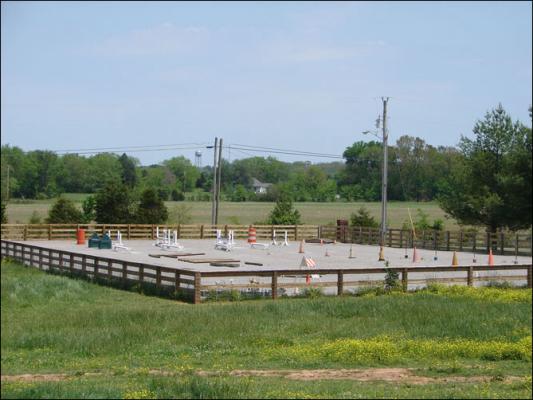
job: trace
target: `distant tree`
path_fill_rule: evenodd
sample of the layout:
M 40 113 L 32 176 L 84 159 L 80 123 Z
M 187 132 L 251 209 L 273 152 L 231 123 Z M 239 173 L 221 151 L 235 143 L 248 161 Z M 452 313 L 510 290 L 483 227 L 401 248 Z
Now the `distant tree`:
M 176 190 L 178 189 L 173 189 L 171 193 L 171 200 L 174 201 L 181 201 L 185 200 L 185 196 L 183 193 L 183 192 Z
M 7 222 L 7 215 L 6 204 L 3 202 L 1 202 L 0 205 L 1 214 L 0 218 L 0 222 L 4 224 L 8 223 Z
M 238 202 L 242 202 L 247 200 L 248 196 L 248 192 L 244 186 L 240 184 L 236 185 L 235 189 L 232 191 L 231 196 L 231 201 Z
M 164 203 L 154 189 L 146 189 L 142 194 L 136 217 L 137 222 L 141 224 L 161 224 L 166 222 L 168 218 L 168 211 Z
M 95 194 L 95 219 L 98 224 L 107 223 L 111 224 L 114 223 L 118 224 L 123 223 L 131 223 L 135 222 L 135 215 L 133 211 L 133 197 L 127 186 L 119 183 L 108 183 Z
M 54 204 L 50 210 L 46 219 L 46 223 L 64 223 L 69 224 L 74 223 L 78 223 L 82 222 L 83 218 L 82 212 L 79 210 L 73 202 L 63 197 L 59 197 Z
M 124 153 L 119 157 L 119 161 L 122 169 L 121 177 L 122 183 L 126 185 L 130 188 L 134 188 L 137 182 L 137 178 L 135 164 L 130 157 L 129 157 Z
M 358 209 L 357 213 L 352 213 L 350 217 L 350 222 L 352 226 L 370 227 L 375 228 L 379 226 L 375 218 L 371 216 L 369 212 L 366 208 L 362 206 Z
M 494 232 L 499 228 L 507 228 L 514 230 L 531 227 L 532 221 L 532 173 L 532 148 L 531 129 L 518 122 L 513 122 L 500 104 L 497 108 L 487 113 L 484 120 L 476 122 L 473 131 L 476 137 L 472 140 L 462 136 L 459 148 L 464 156 L 464 161 L 456 167 L 444 182 L 439 199 L 440 207 L 462 224 L 485 225 L 489 231 Z
M 277 201 L 276 205 L 270 214 L 267 223 L 277 225 L 292 225 L 301 224 L 299 211 L 293 208 L 292 200 L 286 195 L 282 195 L 278 201 Z

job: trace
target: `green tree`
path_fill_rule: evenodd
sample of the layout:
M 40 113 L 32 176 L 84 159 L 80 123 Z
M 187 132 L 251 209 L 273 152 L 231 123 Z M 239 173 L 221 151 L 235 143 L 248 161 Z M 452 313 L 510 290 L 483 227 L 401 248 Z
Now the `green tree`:
M 120 164 L 122 169 L 121 174 L 122 183 L 131 188 L 135 187 L 137 183 L 137 177 L 135 164 L 133 160 L 124 153 L 123 153 L 118 160 Z
M 49 211 L 46 223 L 63 223 L 68 224 L 77 223 L 81 223 L 83 219 L 82 213 L 76 206 L 73 202 L 63 197 L 59 197 Z
M 357 213 L 352 213 L 350 217 L 350 222 L 352 226 L 357 226 L 377 228 L 378 227 L 378 223 L 375 218 L 371 216 L 369 211 L 363 206 L 358 209 Z
M 135 222 L 135 215 L 133 211 L 133 197 L 128 187 L 120 183 L 109 182 L 97 192 L 95 196 L 95 219 L 98 224 L 107 223 L 112 224 L 131 223 Z
M 531 128 L 525 127 L 519 122 L 514 122 L 500 104 L 497 108 L 487 113 L 484 120 L 476 122 L 473 131 L 476 137 L 472 140 L 462 136 L 459 148 L 464 156 L 464 161 L 458 164 L 447 179 L 443 182 L 439 202 L 442 208 L 462 224 L 485 225 L 489 231 L 494 232 L 499 228 L 520 229 L 530 227 L 532 222 L 531 190 L 532 184 L 531 168 L 532 164 Z
M 270 214 L 267 223 L 277 225 L 292 225 L 301 224 L 299 211 L 293 208 L 292 200 L 286 195 L 282 195 L 278 201 L 277 201 L 276 205 Z
M 168 210 L 164 203 L 154 189 L 147 189 L 143 191 L 137 213 L 136 219 L 139 224 L 161 224 L 166 222 L 168 218 Z

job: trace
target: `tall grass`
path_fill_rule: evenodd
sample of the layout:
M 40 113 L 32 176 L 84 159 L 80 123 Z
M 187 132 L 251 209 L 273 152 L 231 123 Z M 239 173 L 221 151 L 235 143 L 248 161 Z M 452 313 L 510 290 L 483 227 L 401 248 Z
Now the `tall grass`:
M 317 343 L 327 343 L 339 340 L 367 340 L 384 336 L 418 341 L 467 340 L 482 342 L 515 343 L 531 335 L 531 301 L 474 301 L 468 296 L 441 296 L 430 293 L 373 297 L 353 297 L 249 301 L 238 303 L 211 303 L 196 306 L 102 287 L 80 280 L 51 275 L 10 263 L 2 263 L 2 372 L 9 373 L 37 371 L 96 370 L 104 368 L 182 366 L 212 368 L 254 368 L 287 367 L 286 360 L 265 355 L 272 349 Z M 373 364 L 375 360 L 339 359 L 329 363 L 338 367 Z M 315 362 L 296 357 L 291 363 L 291 367 L 315 366 Z M 402 357 L 392 360 L 381 360 L 385 364 L 402 364 Z

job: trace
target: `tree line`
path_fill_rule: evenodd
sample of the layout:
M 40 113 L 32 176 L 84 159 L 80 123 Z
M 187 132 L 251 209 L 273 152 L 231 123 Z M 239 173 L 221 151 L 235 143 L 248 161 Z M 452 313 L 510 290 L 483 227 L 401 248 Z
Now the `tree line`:
M 458 146 L 432 146 L 420 138 L 406 135 L 400 137 L 388 150 L 388 199 L 402 201 L 423 201 L 438 200 L 442 208 L 461 223 L 486 226 L 493 231 L 499 228 L 522 229 L 531 226 L 531 128 L 518 121 L 514 121 L 499 104 L 474 124 L 474 139 L 462 137 Z M 104 153 L 86 157 L 78 154 L 59 155 L 50 151 L 40 150 L 25 152 L 20 148 L 3 145 L 1 149 L 2 167 L 2 201 L 8 197 L 31 198 L 51 198 L 63 193 L 93 193 L 101 197 L 112 188 L 120 188 L 121 193 L 129 199 L 127 209 L 114 214 L 115 222 L 131 221 L 135 212 L 132 207 L 148 196 L 151 202 L 169 200 L 211 200 L 213 167 L 196 168 L 186 157 L 174 157 L 155 165 L 141 166 L 138 160 L 125 154 Z M 272 157 L 253 157 L 228 161 L 222 158 L 222 200 L 231 201 L 358 201 L 379 201 L 381 197 L 381 173 L 383 158 L 382 144 L 375 141 L 366 142 L 358 141 L 345 149 L 343 154 L 344 162 L 319 163 L 301 162 L 287 163 Z M 272 184 L 267 193 L 258 194 L 253 191 L 253 179 Z M 144 220 L 139 215 L 135 220 Z

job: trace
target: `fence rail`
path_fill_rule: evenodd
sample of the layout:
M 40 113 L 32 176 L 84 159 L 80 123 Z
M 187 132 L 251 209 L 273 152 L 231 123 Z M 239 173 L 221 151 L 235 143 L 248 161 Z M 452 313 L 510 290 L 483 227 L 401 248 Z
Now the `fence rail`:
M 462 231 L 438 231 L 430 230 L 419 232 L 415 236 L 411 230 L 388 229 L 384 245 L 397 248 L 413 248 L 453 251 L 465 251 L 477 253 L 488 253 L 491 248 L 495 254 L 508 255 L 521 255 L 530 256 L 532 252 L 532 234 L 499 232 L 495 233 Z M 58 240 L 75 239 L 77 229 L 84 229 L 87 234 L 103 233 L 109 230 L 121 230 L 124 239 L 130 240 L 141 239 L 155 239 L 157 225 L 123 224 L 1 224 L 1 238 L 16 240 Z M 272 240 L 275 231 L 277 236 L 282 236 L 287 230 L 288 240 L 296 240 L 322 238 L 339 240 L 340 242 L 375 245 L 380 243 L 380 229 L 364 227 L 301 225 L 255 225 L 257 240 Z M 177 231 L 179 239 L 202 239 L 215 238 L 217 229 L 226 234 L 230 230 L 234 230 L 235 238 L 247 238 L 249 225 L 191 225 L 180 224 L 176 225 L 159 225 L 159 227 Z
M 305 276 L 310 272 L 302 269 L 288 269 L 248 271 L 217 271 L 203 272 L 129 261 L 115 258 L 97 256 L 55 249 L 19 242 L 0 240 L 0 255 L 2 259 L 8 257 L 28 266 L 50 271 L 57 270 L 64 273 L 77 274 L 93 278 L 98 277 L 110 281 L 114 279 L 143 283 L 148 282 L 160 287 L 165 286 L 189 295 L 195 305 L 202 301 L 202 292 L 215 288 L 219 288 L 224 285 L 202 282 L 202 278 L 227 277 L 236 278 L 253 276 L 270 278 L 270 283 L 264 283 L 258 287 L 270 288 L 272 299 L 276 299 L 280 289 L 305 287 L 307 285 L 285 279 Z M 311 273 L 327 276 L 333 275 L 337 277 L 336 281 L 322 282 L 312 286 L 327 287 L 337 287 L 337 295 L 343 295 L 346 286 L 354 286 L 369 282 L 368 280 L 346 281 L 344 277 L 348 275 L 360 275 L 383 274 L 390 270 L 398 272 L 401 276 L 402 288 L 407 291 L 410 273 L 464 272 L 467 276 L 459 277 L 412 279 L 412 283 L 425 283 L 429 280 L 443 280 L 455 282 L 466 281 L 467 285 L 472 286 L 475 280 L 489 280 L 493 277 L 474 277 L 476 271 L 526 271 L 526 276 L 511 276 L 512 280 L 525 279 L 528 287 L 532 288 L 532 264 L 521 265 L 473 265 L 450 267 L 403 267 L 381 268 L 362 268 L 316 269 Z M 250 288 L 249 284 L 233 285 L 225 285 L 225 288 Z M 281 278 L 285 278 L 284 282 L 279 282 Z

